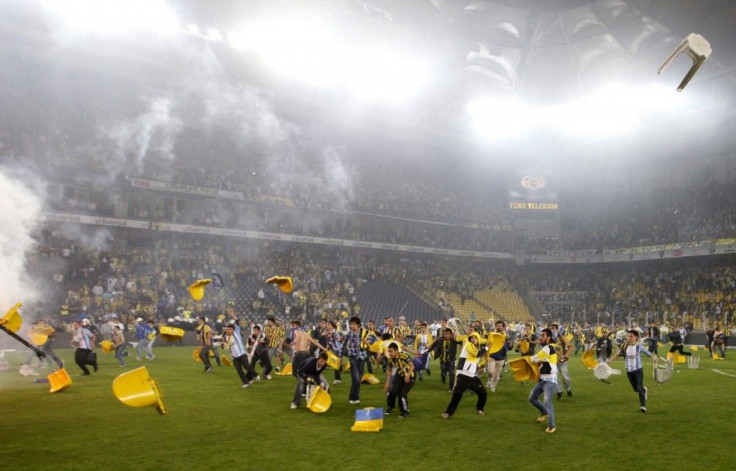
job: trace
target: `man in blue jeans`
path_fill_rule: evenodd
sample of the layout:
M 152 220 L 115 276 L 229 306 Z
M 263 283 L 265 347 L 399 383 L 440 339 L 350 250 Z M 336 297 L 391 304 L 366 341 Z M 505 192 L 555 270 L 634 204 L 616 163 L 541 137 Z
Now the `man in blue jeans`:
M 361 322 L 360 318 L 355 316 L 350 318 L 349 323 L 349 332 L 346 334 L 344 343 L 347 354 L 349 360 L 351 377 L 351 386 L 349 396 L 349 404 L 359 404 L 360 400 L 359 393 L 367 357 L 367 353 L 363 348 L 363 344 L 361 338 Z
M 552 398 L 554 397 L 557 390 L 557 355 L 554 345 L 550 344 L 552 337 L 552 331 L 546 328 L 541 331 L 539 336 L 540 350 L 537 354 L 532 356 L 530 360 L 534 363 L 540 364 L 540 372 L 539 379 L 530 393 L 528 400 L 535 407 L 539 410 L 540 414 L 537 419 L 538 424 L 547 421 L 548 426 L 544 432 L 553 433 L 556 431 L 556 427 L 553 402 Z M 544 396 L 544 404 L 538 401 L 539 397 L 543 392 Z

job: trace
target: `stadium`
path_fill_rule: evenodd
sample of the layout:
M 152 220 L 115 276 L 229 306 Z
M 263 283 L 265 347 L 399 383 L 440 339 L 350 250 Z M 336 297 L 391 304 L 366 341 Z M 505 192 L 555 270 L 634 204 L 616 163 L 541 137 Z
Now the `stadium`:
M 734 431 L 730 390 L 736 374 L 728 348 L 736 305 L 736 118 L 736 3 L 720 0 L 307 0 L 239 1 L 0 0 L 0 203 L 4 217 L 0 255 L 0 392 L 2 469 L 202 469 L 206 467 L 370 469 L 389 466 L 455 469 L 470 465 L 503 469 L 647 467 L 676 462 L 686 469 L 726 469 Z M 318 366 L 321 349 L 337 360 L 301 391 L 301 353 Z M 360 417 L 381 413 L 379 433 L 358 433 Z M 557 385 L 542 404 L 531 397 L 547 382 Z M 442 353 L 445 328 L 452 337 L 452 355 Z M 150 401 L 134 386 L 141 377 Z

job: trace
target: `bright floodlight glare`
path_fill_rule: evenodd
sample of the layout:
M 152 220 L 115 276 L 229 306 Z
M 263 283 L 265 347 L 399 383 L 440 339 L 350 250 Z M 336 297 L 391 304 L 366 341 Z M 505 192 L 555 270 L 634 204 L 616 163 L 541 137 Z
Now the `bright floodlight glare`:
M 41 0 L 42 6 L 59 20 L 72 30 L 79 32 L 89 32 L 113 34 L 138 29 L 147 29 L 160 34 L 169 34 L 179 30 L 178 22 L 173 10 L 160 0 Z
M 687 97 L 661 85 L 656 84 L 626 87 L 620 84 L 610 84 L 576 101 L 552 107 L 545 122 L 560 132 L 575 137 L 593 137 L 620 134 L 625 133 L 645 123 L 665 118 L 680 109 L 685 109 Z
M 334 83 L 343 52 L 339 48 L 340 41 L 330 35 L 329 31 L 320 24 L 300 19 L 290 19 L 272 20 L 262 19 L 247 26 L 242 30 L 229 33 L 228 40 L 232 47 L 255 54 L 277 73 L 298 78 L 311 84 L 329 84 Z
M 527 107 L 517 100 L 512 98 L 498 98 L 485 98 L 472 101 L 467 106 L 467 112 L 476 131 L 486 139 L 493 140 L 515 138 L 519 137 L 526 128 L 533 125 L 533 115 Z
M 379 100 L 400 103 L 415 97 L 427 87 L 430 73 L 426 64 L 420 59 L 407 52 L 392 51 L 387 47 L 376 47 L 369 49 L 352 51 L 343 63 L 339 73 L 346 86 L 358 100 Z
M 228 34 L 228 41 L 232 47 L 251 53 L 257 56 L 274 71 L 312 86 L 324 88 L 339 87 L 359 100 L 370 101 L 374 100 L 400 102 L 414 96 L 425 88 L 429 74 L 427 66 L 414 56 L 375 44 L 367 47 L 353 47 L 354 42 L 349 36 L 333 34 L 332 30 L 322 22 L 305 18 L 281 18 L 277 20 L 260 20 L 240 30 Z

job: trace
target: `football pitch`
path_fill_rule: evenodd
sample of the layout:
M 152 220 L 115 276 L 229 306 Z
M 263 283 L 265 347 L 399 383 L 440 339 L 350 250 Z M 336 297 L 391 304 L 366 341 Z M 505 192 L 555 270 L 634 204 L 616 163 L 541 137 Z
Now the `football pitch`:
M 138 363 L 128 356 L 128 368 L 120 368 L 113 356 L 99 353 L 100 371 L 84 377 L 73 361 L 73 350 L 58 349 L 74 384 L 62 391 L 50 395 L 48 384 L 33 382 L 51 371 L 39 369 L 40 377 L 22 377 L 17 370 L 25 354 L 5 353 L 11 370 L 0 373 L 0 470 L 73 470 L 98 471 L 122 470 L 279 469 L 302 470 L 335 469 L 464 469 L 606 469 L 625 467 L 640 469 L 732 469 L 736 376 L 735 360 L 714 361 L 701 348 L 699 369 L 689 369 L 687 364 L 678 364 L 670 382 L 658 386 L 652 379 L 652 363 L 644 356 L 645 384 L 649 389 L 648 413 L 643 414 L 625 375 L 610 377 L 611 385 L 598 381 L 576 356 L 569 361 L 574 395 L 555 402 L 557 433 L 547 434 L 536 420 L 538 413 L 526 400 L 533 383 L 515 383 L 510 371 L 505 373 L 494 394 L 489 391 L 485 417 L 475 414 L 475 394 L 466 394 L 454 416 L 448 420 L 440 418 L 450 398 L 447 385 L 441 384 L 438 364 L 433 363 L 432 374 L 417 382 L 409 395 L 410 418 L 400 419 L 395 413 L 385 418 L 383 430 L 377 433 L 350 432 L 356 407 L 384 407 L 383 385 L 362 385 L 360 406 L 348 405 L 350 375 L 344 373 L 342 383 L 331 387 L 333 406 L 325 414 L 313 414 L 302 404 L 296 411 L 289 408 L 295 384 L 293 376 L 277 376 L 243 390 L 233 367 L 215 367 L 215 372 L 202 374 L 202 365 L 192 360 L 192 348 L 157 346 L 155 361 Z M 116 376 L 144 364 L 161 387 L 169 412 L 160 416 L 154 407 L 136 408 L 125 406 L 114 397 L 111 385 Z M 621 358 L 611 366 L 624 372 Z M 325 377 L 332 383 L 333 371 L 327 370 Z

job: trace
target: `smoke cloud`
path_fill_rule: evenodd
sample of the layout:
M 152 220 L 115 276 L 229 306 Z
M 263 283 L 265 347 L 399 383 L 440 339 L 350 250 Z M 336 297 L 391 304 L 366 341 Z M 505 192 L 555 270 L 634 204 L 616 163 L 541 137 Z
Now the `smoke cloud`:
M 3 313 L 18 302 L 26 304 L 36 301 L 39 295 L 34 288 L 34 284 L 26 268 L 26 254 L 35 247 L 35 242 L 31 235 L 39 222 L 41 210 L 41 200 L 33 190 L 25 183 L 8 175 L 4 169 L 0 169 L 0 186 L 3 190 L 3 196 L 0 200 L 0 214 L 3 214 L 3 229 L 0 233 L 0 284 L 0 309 Z

